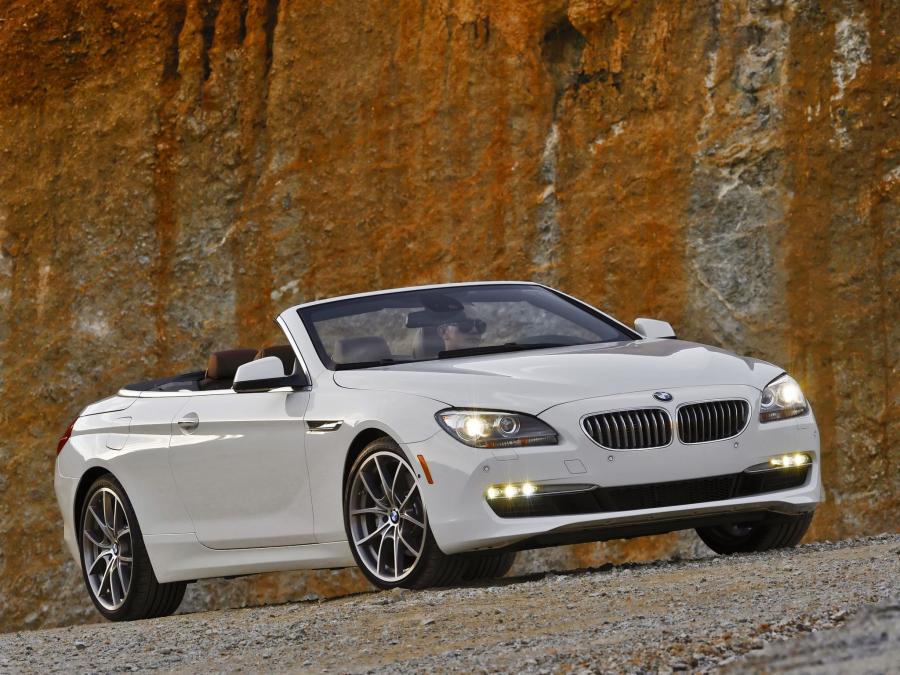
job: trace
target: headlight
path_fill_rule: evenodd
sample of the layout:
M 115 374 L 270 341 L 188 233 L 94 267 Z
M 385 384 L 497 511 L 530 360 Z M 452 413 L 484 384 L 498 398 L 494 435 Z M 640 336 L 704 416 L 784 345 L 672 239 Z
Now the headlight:
M 554 445 L 558 443 L 558 436 L 554 429 L 535 417 L 519 413 L 507 412 L 449 409 L 438 412 L 435 416 L 441 427 L 458 440 L 469 446 L 483 448 L 499 448 L 536 445 Z
M 761 400 L 760 421 L 765 422 L 788 418 L 804 414 L 808 411 L 808 404 L 798 383 L 785 373 L 771 382 L 763 391 Z

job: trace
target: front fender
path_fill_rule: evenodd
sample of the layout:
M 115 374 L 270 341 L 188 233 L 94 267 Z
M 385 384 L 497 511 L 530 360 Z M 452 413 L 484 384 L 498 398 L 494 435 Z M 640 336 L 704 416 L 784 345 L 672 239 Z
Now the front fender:
M 416 459 L 405 449 L 408 444 L 427 440 L 440 431 L 434 417 L 436 412 L 446 407 L 445 403 L 428 398 L 403 393 L 342 389 L 331 383 L 313 388 L 306 414 L 306 422 L 341 422 L 333 431 L 306 431 L 306 444 L 307 462 L 317 541 L 324 543 L 345 540 L 342 485 L 348 452 L 357 436 L 367 430 L 376 429 L 395 440 L 402 448 L 410 465 L 417 467 Z

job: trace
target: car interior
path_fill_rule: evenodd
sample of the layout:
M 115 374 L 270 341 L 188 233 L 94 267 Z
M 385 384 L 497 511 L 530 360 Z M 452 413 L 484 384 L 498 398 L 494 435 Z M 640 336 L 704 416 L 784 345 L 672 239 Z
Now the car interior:
M 338 364 L 361 363 L 368 363 L 399 358 L 404 360 L 411 357 L 392 353 L 387 341 L 381 336 L 360 336 L 359 337 L 345 338 L 336 340 L 332 360 Z M 444 340 L 438 335 L 438 326 L 425 326 L 416 329 L 416 334 L 414 338 L 411 358 L 416 360 L 437 358 L 439 352 L 445 349 Z
M 165 392 L 222 390 L 231 389 L 238 368 L 248 362 L 267 357 L 275 356 L 282 361 L 285 375 L 293 373 L 296 366 L 296 357 L 289 344 L 269 345 L 258 350 L 250 348 L 238 348 L 214 352 L 209 356 L 205 370 L 192 371 L 174 376 L 144 381 L 127 385 L 123 388 L 134 391 L 156 391 Z

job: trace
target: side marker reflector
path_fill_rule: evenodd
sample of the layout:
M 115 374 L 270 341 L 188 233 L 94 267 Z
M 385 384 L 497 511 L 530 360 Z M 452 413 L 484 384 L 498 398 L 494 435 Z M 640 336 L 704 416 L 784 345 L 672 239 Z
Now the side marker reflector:
M 434 482 L 428 466 L 424 456 L 420 454 L 416 456 L 422 467 L 424 474 L 428 484 L 433 484 Z

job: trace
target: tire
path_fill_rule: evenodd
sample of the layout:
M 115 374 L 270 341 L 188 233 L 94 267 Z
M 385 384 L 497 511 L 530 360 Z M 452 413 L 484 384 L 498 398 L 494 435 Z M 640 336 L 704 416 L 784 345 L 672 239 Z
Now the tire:
M 810 525 L 814 511 L 795 515 L 773 515 L 761 521 L 695 529 L 697 534 L 706 545 L 716 553 L 725 554 L 768 551 L 773 549 L 794 547 L 799 543 Z
M 185 592 L 186 582 L 159 583 L 153 571 L 134 510 L 121 484 L 111 475 L 107 474 L 97 479 L 89 489 L 79 514 L 78 537 L 83 577 L 89 596 L 100 613 L 110 621 L 129 621 L 170 615 L 179 607 Z
M 466 568 L 461 575 L 461 580 L 466 582 L 484 579 L 495 579 L 503 577 L 508 573 L 515 561 L 516 557 L 516 552 L 504 552 L 506 553 L 483 554 L 469 554 Z
M 353 463 L 347 475 L 343 502 L 345 527 L 351 550 L 360 570 L 373 585 L 381 589 L 403 588 L 418 589 L 450 585 L 461 581 L 470 567 L 470 559 L 464 555 L 446 555 L 437 546 L 430 528 L 419 488 L 417 473 L 408 462 L 399 446 L 391 438 L 383 437 L 370 442 Z

